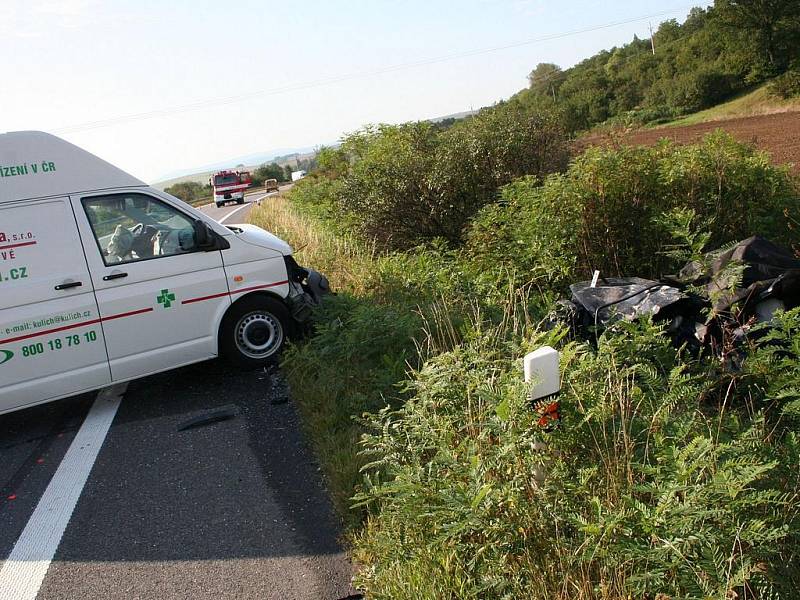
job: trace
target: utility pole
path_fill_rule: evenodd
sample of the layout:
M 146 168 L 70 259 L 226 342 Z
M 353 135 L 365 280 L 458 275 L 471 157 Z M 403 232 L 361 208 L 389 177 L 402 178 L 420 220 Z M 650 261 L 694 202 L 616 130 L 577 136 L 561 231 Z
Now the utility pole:
M 654 56 L 656 54 L 654 40 L 654 34 L 652 26 L 652 23 L 649 23 L 650 36 L 652 52 Z

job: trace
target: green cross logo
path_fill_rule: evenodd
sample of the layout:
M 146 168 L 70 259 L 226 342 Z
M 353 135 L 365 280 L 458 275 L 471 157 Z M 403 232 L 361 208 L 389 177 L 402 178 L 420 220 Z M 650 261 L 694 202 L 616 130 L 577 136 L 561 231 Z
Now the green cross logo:
M 12 351 L 6 350 L 0 350 L 0 365 L 1 365 L 7 362 L 13 358 L 14 354 Z
M 162 289 L 160 294 L 157 298 L 157 302 L 160 304 L 163 304 L 164 308 L 169 308 L 173 305 L 171 304 L 176 300 L 175 293 L 170 293 L 168 289 Z

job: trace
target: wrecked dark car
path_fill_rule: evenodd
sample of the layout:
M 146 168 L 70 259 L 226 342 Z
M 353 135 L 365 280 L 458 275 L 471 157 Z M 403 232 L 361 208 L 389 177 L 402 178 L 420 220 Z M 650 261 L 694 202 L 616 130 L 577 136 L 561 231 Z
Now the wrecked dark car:
M 745 337 L 752 324 L 770 321 L 776 311 L 793 309 L 800 304 L 800 260 L 789 251 L 755 235 L 722 252 L 710 253 L 701 261 L 690 262 L 677 275 L 664 277 L 658 281 L 636 278 L 603 278 L 596 275 L 595 280 L 576 283 L 570 286 L 571 300 L 560 300 L 549 321 L 567 324 L 574 338 L 593 339 L 603 328 L 620 319 L 631 320 L 651 315 L 655 321 L 667 324 L 667 331 L 675 343 L 695 349 L 719 343 L 722 330 L 731 331 L 734 336 Z

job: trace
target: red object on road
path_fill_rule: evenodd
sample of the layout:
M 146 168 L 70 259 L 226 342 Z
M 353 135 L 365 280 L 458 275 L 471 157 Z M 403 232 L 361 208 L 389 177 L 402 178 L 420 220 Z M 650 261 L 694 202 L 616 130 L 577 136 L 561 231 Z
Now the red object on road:
M 252 177 L 249 171 L 236 171 L 222 170 L 211 176 L 209 182 L 213 188 L 215 202 L 219 205 L 232 200 L 236 201 L 240 203 L 244 201 L 244 191 L 252 185 Z

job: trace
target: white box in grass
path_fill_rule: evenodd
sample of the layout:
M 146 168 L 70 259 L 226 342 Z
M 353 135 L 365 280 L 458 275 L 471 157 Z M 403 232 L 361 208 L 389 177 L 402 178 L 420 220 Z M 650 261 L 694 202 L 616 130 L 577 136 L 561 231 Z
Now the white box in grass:
M 534 384 L 531 390 L 531 400 L 535 401 L 556 394 L 560 391 L 559 352 L 551 347 L 545 346 L 524 356 L 524 374 L 525 382 Z

